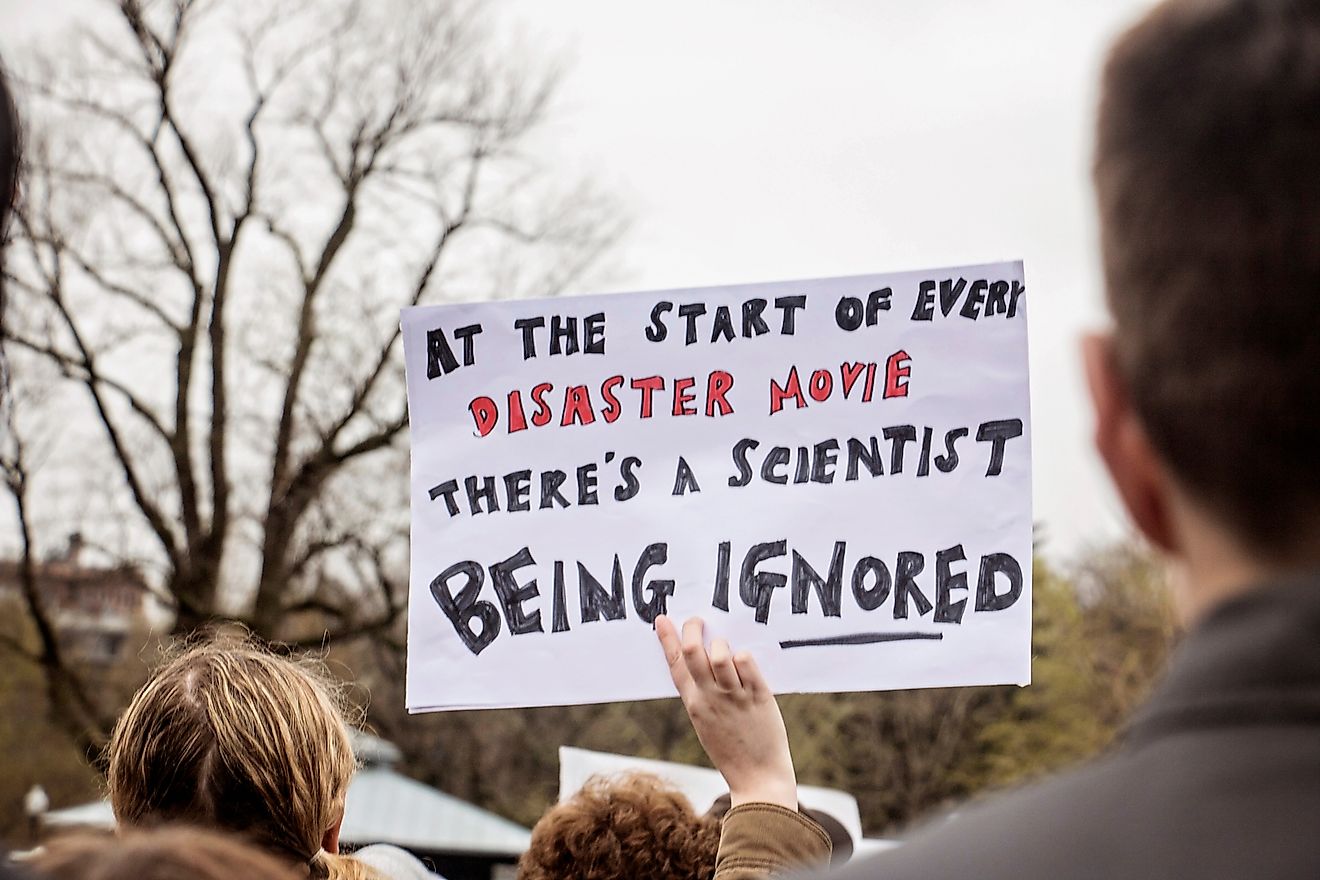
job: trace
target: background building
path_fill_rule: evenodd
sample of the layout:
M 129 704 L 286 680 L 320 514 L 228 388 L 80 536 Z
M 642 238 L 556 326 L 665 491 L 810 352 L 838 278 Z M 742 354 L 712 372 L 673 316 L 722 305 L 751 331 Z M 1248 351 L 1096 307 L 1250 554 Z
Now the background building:
M 39 602 L 59 635 L 62 648 L 70 659 L 94 666 L 107 666 L 121 657 L 132 632 L 146 627 L 145 607 L 148 588 L 137 569 L 127 565 L 108 567 L 95 565 L 90 561 L 80 533 L 72 533 L 64 551 L 56 557 L 33 564 L 33 577 Z M 22 563 L 16 560 L 0 560 L 0 600 L 11 599 L 23 602 Z
M 402 756 L 393 744 L 366 733 L 354 732 L 354 750 L 362 767 L 350 783 L 339 841 L 348 850 L 378 842 L 400 846 L 431 864 L 447 880 L 499 880 L 513 876 L 517 859 L 530 843 L 530 830 L 401 774 L 393 768 Z M 110 829 L 116 824 L 109 802 L 102 800 L 48 813 L 41 822 L 47 833 L 76 827 Z

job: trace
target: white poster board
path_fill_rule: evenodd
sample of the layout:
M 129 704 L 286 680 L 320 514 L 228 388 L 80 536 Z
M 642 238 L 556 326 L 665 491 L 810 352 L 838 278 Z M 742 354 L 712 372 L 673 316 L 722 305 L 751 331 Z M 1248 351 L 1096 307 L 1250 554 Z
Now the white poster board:
M 721 773 L 713 769 L 666 761 L 607 753 L 571 747 L 560 747 L 559 802 L 567 801 L 594 777 L 618 777 L 632 773 L 645 773 L 658 777 L 681 792 L 689 801 L 697 813 L 707 813 L 717 799 L 728 794 L 729 788 Z M 799 796 L 804 806 L 828 813 L 842 824 L 854 842 L 864 840 L 859 807 L 855 797 L 841 790 L 816 786 L 800 785 Z
M 651 625 L 656 614 L 705 617 L 709 632 L 753 653 L 778 692 L 821 692 L 1014 683 L 1029 681 L 1032 516 L 1026 297 L 1020 262 L 880 275 L 577 298 L 407 308 L 402 316 L 412 442 L 412 558 L 409 614 L 407 704 L 410 711 L 590 703 L 672 696 L 674 691 Z

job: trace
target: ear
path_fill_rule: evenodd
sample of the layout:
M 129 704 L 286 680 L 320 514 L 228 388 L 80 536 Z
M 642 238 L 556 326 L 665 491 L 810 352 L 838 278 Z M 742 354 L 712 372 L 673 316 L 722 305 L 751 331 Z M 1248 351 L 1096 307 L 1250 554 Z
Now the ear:
M 339 839 L 343 818 L 343 812 L 340 811 L 337 818 L 332 826 L 324 832 L 321 844 L 321 848 L 328 853 L 337 855 L 339 852 Z
M 1107 334 L 1088 334 L 1081 341 L 1082 356 L 1095 417 L 1095 444 L 1126 510 L 1144 536 L 1163 552 L 1178 555 L 1179 544 L 1171 513 L 1173 487 L 1163 463 L 1149 441 L 1148 435 L 1130 401 L 1126 386 L 1116 366 L 1112 337 Z

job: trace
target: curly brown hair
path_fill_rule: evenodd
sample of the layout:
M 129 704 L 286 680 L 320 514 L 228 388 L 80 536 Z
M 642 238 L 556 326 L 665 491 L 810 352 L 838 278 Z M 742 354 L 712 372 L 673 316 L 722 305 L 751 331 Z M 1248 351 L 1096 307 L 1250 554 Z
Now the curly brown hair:
M 694 880 L 708 880 L 713 877 L 720 832 L 719 820 L 697 814 L 685 796 L 655 776 L 637 773 L 618 777 L 594 777 L 573 797 L 549 810 L 535 825 L 530 846 L 518 865 L 518 880 Z

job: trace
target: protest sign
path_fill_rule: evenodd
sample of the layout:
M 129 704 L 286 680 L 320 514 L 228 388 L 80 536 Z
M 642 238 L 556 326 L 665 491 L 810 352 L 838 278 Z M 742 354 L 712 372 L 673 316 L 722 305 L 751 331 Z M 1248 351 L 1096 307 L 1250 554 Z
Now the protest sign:
M 402 315 L 412 443 L 412 558 L 409 609 L 407 703 L 409 710 L 573 704 L 669 696 L 674 693 L 651 624 L 658 614 L 705 617 L 711 633 L 753 652 L 777 692 L 864 690 L 1028 682 L 1029 676 L 1031 567 L 1030 437 L 1025 286 L 1020 262 L 882 275 L 563 299 L 408 308 Z

